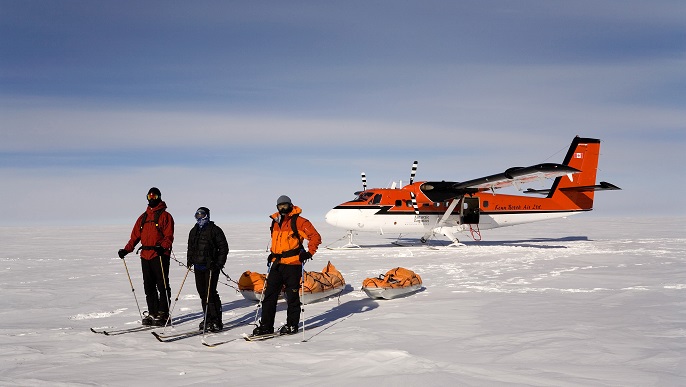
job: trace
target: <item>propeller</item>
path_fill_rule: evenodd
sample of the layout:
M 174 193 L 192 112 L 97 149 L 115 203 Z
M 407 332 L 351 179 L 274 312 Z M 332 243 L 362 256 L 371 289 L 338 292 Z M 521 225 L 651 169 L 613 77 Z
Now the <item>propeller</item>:
M 419 215 L 419 211 L 417 202 L 416 197 L 417 196 L 413 193 L 415 192 L 410 191 L 411 200 L 414 211 L 416 215 Z
M 418 165 L 418 161 L 414 161 L 412 167 L 410 179 L 409 184 L 411 185 L 414 181 Z

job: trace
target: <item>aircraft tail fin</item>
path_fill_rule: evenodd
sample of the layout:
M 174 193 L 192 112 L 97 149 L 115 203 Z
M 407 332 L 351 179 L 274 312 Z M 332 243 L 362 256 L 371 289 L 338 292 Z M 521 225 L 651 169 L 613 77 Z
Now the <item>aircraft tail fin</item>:
M 593 206 L 594 194 L 595 190 L 620 189 L 612 184 L 604 182 L 600 185 L 596 185 L 596 176 L 599 158 L 600 140 L 589 138 L 582 138 L 577 135 L 572 142 L 563 162 L 563 164 L 582 171 L 573 175 L 558 177 L 555 180 L 547 196 L 558 202 L 561 206 L 581 210 L 591 210 Z

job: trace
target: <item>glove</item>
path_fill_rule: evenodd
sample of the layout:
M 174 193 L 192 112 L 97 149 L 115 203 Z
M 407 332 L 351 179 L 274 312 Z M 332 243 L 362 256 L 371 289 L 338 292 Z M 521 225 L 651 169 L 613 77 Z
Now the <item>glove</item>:
M 191 267 L 192 264 L 193 266 L 193 262 L 192 258 L 188 257 L 187 259 L 187 263 L 186 265 L 187 267 Z
M 307 261 L 312 259 L 312 254 L 306 251 L 304 251 L 299 254 L 299 259 L 302 264 L 303 264 Z
M 124 249 L 120 249 L 119 248 L 118 253 L 119 258 L 124 259 L 124 258 L 128 253 L 129 252 Z
M 207 266 L 210 270 L 215 271 L 221 270 L 221 268 L 218 263 L 219 262 L 213 261 L 209 261 L 211 262 L 208 262 Z
M 154 247 L 154 251 L 160 256 L 166 255 L 165 254 L 165 249 L 159 245 L 158 245 Z
M 270 253 L 267 258 L 267 267 L 269 267 L 273 264 L 272 263 L 279 263 L 279 259 L 277 259 L 273 262 L 272 262 L 273 256 L 273 255 L 274 254 Z

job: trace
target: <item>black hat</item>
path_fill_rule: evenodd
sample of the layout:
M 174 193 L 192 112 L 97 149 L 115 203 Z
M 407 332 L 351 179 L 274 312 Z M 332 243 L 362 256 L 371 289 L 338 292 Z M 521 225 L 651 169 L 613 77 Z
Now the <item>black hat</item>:
M 196 211 L 196 213 L 200 211 L 202 211 L 206 213 L 209 219 L 210 211 L 207 207 L 199 207 Z
M 161 197 L 161 193 L 159 189 L 157 187 L 153 187 L 149 189 L 148 194 L 152 194 L 151 193 L 158 195 L 160 197 Z

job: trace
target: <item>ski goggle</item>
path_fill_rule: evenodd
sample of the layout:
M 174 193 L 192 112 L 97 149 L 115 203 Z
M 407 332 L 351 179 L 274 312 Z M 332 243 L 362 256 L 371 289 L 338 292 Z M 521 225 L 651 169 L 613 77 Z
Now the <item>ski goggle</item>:
M 159 199 L 159 195 L 158 195 L 154 193 L 150 193 L 147 195 L 147 199 L 150 200 L 154 200 Z
M 204 218 L 206 216 L 206 212 L 202 210 L 198 210 L 195 214 L 195 218 L 198 219 Z

